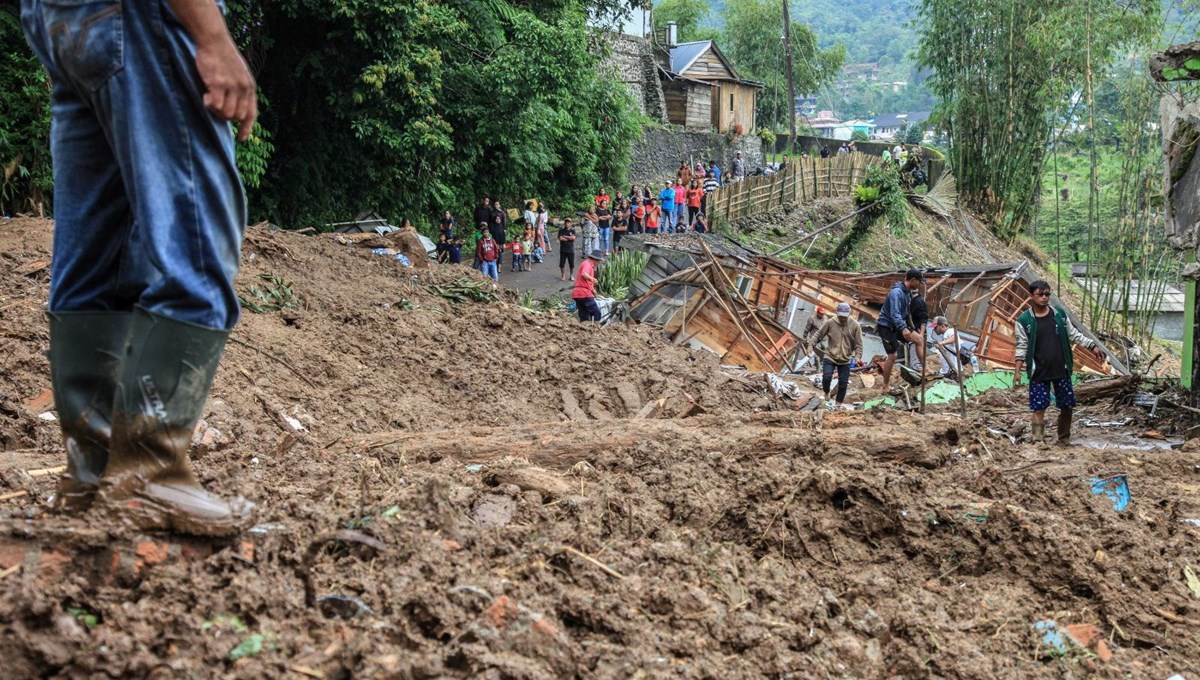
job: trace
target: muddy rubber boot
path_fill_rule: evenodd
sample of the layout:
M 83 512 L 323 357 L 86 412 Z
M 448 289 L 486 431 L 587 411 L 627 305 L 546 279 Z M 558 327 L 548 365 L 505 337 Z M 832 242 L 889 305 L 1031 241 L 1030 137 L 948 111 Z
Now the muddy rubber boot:
M 1069 446 L 1070 444 L 1073 415 L 1073 409 L 1063 409 L 1059 411 L 1057 422 L 1057 443 L 1061 446 Z
M 109 454 L 114 393 L 129 337 L 132 312 L 50 312 L 50 345 L 49 350 L 52 390 L 66 450 L 67 470 L 60 478 L 51 506 L 56 510 L 72 513 L 80 512 L 90 507 L 98 490 L 100 476 L 105 470 Z
M 1031 442 L 1035 444 L 1040 444 L 1044 443 L 1045 435 L 1045 426 L 1044 422 L 1039 424 L 1032 424 L 1030 438 Z
M 112 444 L 107 469 L 102 481 L 101 498 L 105 505 L 130 518 L 142 529 L 167 529 L 194 535 L 225 536 L 237 533 L 250 521 L 253 505 L 241 498 L 229 503 L 200 487 L 190 468 L 188 456 L 193 430 L 200 417 L 229 333 L 174 320 L 139 309 L 134 312 L 129 350 L 117 388 L 114 411 Z

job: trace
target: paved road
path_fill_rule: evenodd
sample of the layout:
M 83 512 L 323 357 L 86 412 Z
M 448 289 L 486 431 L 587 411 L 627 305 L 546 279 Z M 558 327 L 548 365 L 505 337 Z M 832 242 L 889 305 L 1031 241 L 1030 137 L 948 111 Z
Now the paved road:
M 500 270 L 500 284 L 520 292 L 532 291 L 536 299 L 543 299 L 556 294 L 568 299 L 574 282 L 560 280 L 560 271 L 558 265 L 559 252 L 556 248 L 552 253 L 547 255 L 543 264 L 532 264 L 532 270 L 527 272 L 511 272 L 510 253 L 505 253 L 504 267 Z M 576 269 L 579 263 L 579 253 L 576 251 Z

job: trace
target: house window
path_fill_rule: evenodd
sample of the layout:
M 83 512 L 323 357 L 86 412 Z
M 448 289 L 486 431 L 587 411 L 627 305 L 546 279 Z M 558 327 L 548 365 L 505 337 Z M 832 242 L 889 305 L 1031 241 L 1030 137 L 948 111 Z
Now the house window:
M 734 112 L 734 95 L 731 93 L 729 96 L 729 108 L 730 112 Z

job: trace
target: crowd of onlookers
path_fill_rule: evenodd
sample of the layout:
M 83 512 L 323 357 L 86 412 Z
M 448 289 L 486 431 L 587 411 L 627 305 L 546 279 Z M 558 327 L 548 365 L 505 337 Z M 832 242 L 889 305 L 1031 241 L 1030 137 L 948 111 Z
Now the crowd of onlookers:
M 536 199 L 526 201 L 518 223 L 520 234 L 511 229 L 509 213 L 497 198 L 483 197 L 473 211 L 472 220 L 477 235 L 472 266 L 497 281 L 507 259 L 511 272 L 530 271 L 557 251 L 561 281 L 576 281 L 576 250 L 588 257 L 595 251 L 607 256 L 619 250 L 621 238 L 627 235 L 708 231 L 709 223 L 706 213 L 710 195 L 724 183 L 744 179 L 746 165 L 741 153 L 737 151 L 728 177 L 715 161 L 690 163 L 681 161 L 674 178 L 663 181 L 662 189 L 635 184 L 624 194 L 601 188 L 587 207 L 573 217 L 552 220 L 546 204 Z M 461 264 L 466 241 L 451 211 L 445 211 L 438 225 L 437 261 L 445 263 Z

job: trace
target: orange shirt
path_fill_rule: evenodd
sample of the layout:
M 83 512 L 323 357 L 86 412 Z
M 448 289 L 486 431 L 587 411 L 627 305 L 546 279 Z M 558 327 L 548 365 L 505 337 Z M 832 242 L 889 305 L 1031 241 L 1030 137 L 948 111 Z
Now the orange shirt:
M 703 188 L 692 188 L 687 191 L 686 199 L 687 205 L 691 208 L 699 208 L 704 194 Z
M 646 210 L 646 228 L 657 228 L 659 224 L 659 220 L 662 210 L 659 206 L 654 206 Z

